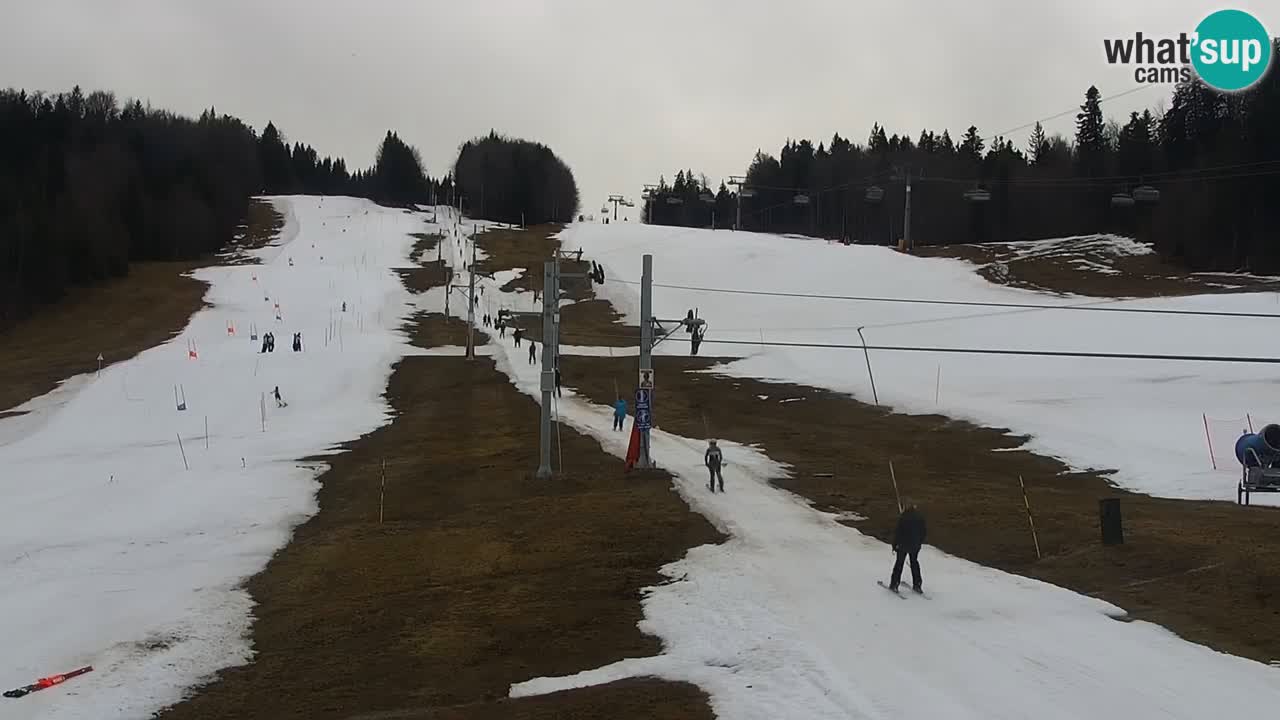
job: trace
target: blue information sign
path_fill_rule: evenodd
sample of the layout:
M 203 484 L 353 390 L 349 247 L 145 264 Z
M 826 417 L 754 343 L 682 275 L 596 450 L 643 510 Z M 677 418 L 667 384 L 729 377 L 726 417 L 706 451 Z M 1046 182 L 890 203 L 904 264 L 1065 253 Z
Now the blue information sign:
M 636 391 L 636 401 L 635 410 L 636 426 L 639 430 L 644 431 L 650 430 L 652 426 L 651 403 L 651 389 L 641 388 Z

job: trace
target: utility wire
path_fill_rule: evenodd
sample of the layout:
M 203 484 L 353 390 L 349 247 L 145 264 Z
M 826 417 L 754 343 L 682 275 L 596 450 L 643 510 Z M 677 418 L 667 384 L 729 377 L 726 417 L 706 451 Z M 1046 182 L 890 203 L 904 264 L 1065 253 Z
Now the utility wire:
M 1075 106 L 1070 109 L 1023 124 L 995 134 L 986 139 L 993 140 L 1017 131 L 1033 127 L 1038 123 L 1056 119 L 1068 115 L 1080 112 L 1079 106 Z M 1100 103 L 1104 103 L 1110 100 L 1112 100 L 1144 90 L 1149 89 L 1152 85 L 1147 84 L 1136 86 L 1124 91 L 1110 95 L 1101 94 Z
M 1092 187 L 1103 185 L 1113 185 L 1120 182 L 1138 182 L 1155 181 L 1160 183 L 1204 181 L 1265 176 L 1280 174 L 1280 159 L 1202 168 L 1191 168 L 1182 170 L 1153 173 L 1089 177 L 1041 178 L 996 178 L 979 181 L 986 186 L 1003 184 L 1016 185 L 1071 186 Z M 938 182 L 971 185 L 975 183 L 974 178 L 957 178 L 930 175 L 917 177 L 914 181 L 920 183 Z M 1230 170 L 1242 170 L 1242 172 L 1222 172 Z
M 744 184 L 743 187 L 754 190 L 759 189 L 802 193 L 808 195 L 822 195 L 829 192 L 844 189 L 851 186 L 865 184 L 894 175 L 895 170 L 887 169 L 875 173 L 824 188 L 819 189 L 805 188 L 782 188 Z M 744 215 L 753 215 L 779 207 L 794 205 L 793 201 L 788 200 L 765 208 L 754 209 Z
M 1016 186 L 1038 186 L 1063 190 L 1113 187 L 1118 184 L 1154 181 L 1159 184 L 1215 181 L 1260 177 L 1272 177 L 1280 175 L 1280 159 L 1210 167 L 1113 176 L 1048 178 L 958 178 L 930 175 L 918 175 L 913 177 L 913 184 L 942 183 L 990 187 L 999 185 Z M 819 195 L 857 185 L 862 185 L 893 174 L 890 170 L 873 175 L 821 189 L 787 188 L 788 192 L 799 192 L 810 195 Z M 743 213 L 744 216 L 753 216 L 776 208 L 794 205 L 793 201 L 783 201 L 767 207 L 752 209 Z M 1223 172 L 1234 169 L 1249 170 L 1240 172 Z
M 653 287 L 707 293 L 828 300 L 971 307 L 984 307 L 1031 310 L 1062 310 L 1219 317 L 1280 319 L 1280 314 L 1274 313 L 1145 308 L 1113 307 L 1098 307 L 1103 302 L 1119 302 L 1118 298 L 1082 304 L 1064 305 L 1054 305 L 984 301 L 970 301 L 840 295 L 706 287 L 653 283 Z M 607 281 L 639 286 L 639 282 L 614 278 Z
M 1236 356 L 1174 355 L 1146 353 L 1119 353 L 1075 351 L 1029 350 L 988 348 L 969 348 L 854 344 L 735 340 L 720 340 L 704 337 L 700 343 L 709 344 L 823 349 L 868 350 L 902 352 L 918 352 L 942 354 L 969 354 L 1023 356 L 1174 361 L 1252 364 L 1280 364 L 1280 358 Z M 570 333 L 575 337 L 586 339 L 622 339 L 635 340 L 634 336 L 591 333 Z

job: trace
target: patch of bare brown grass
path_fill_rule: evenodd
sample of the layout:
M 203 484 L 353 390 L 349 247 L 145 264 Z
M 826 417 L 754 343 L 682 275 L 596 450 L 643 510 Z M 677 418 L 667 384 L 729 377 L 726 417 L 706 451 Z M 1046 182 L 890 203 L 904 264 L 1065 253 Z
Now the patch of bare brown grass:
M 161 715 L 166 720 L 237 718 L 374 720 L 442 718 L 657 718 L 711 720 L 705 694 L 692 686 L 643 678 L 520 700 L 506 698 L 510 684 L 538 676 L 571 674 L 622 659 L 660 653 L 659 641 L 638 631 L 640 588 L 665 580 L 657 570 L 692 546 L 720 539 L 704 519 L 688 510 L 661 472 L 624 478 L 620 461 L 604 453 L 595 441 L 564 427 L 560 438 L 568 465 L 554 481 L 536 481 L 539 407 L 515 389 L 489 358 L 407 357 L 395 365 L 386 395 L 396 414 L 393 422 L 349 444 L 320 478 L 319 511 L 248 585 L 255 602 L 254 663 L 222 672 L 217 681 Z M 406 327 L 417 346 L 459 345 L 466 332 L 462 322 L 420 313 Z M 386 503 L 379 517 L 384 466 Z

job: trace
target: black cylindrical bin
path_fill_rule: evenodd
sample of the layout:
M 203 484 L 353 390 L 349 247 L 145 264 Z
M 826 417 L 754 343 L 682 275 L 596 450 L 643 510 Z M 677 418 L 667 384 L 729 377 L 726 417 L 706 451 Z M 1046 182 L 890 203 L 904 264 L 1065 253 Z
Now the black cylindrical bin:
M 1124 543 L 1123 529 L 1120 502 L 1119 498 L 1107 498 L 1099 501 L 1100 511 L 1100 521 L 1102 536 L 1102 544 L 1107 545 L 1118 545 Z

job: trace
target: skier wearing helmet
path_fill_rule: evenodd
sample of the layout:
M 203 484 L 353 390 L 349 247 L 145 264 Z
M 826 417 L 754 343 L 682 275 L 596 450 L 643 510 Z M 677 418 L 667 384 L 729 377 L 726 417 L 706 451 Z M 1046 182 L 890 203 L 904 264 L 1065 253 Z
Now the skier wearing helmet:
M 720 492 L 724 492 L 723 479 L 721 472 L 721 466 L 723 462 L 722 453 L 715 439 L 711 439 L 704 455 L 704 462 L 709 471 L 709 488 L 712 492 L 716 492 L 716 483 L 718 479 Z

